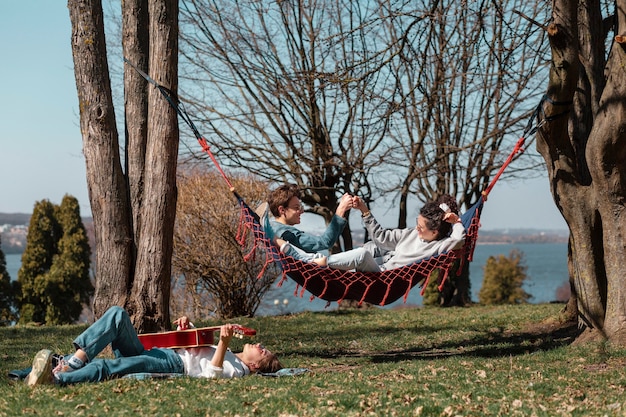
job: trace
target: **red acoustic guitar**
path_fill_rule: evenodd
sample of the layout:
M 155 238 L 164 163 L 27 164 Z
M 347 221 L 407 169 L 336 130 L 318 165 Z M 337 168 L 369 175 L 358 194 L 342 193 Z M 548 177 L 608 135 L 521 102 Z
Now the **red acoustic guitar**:
M 156 347 L 163 348 L 184 348 L 214 345 L 214 332 L 220 330 L 220 325 L 215 327 L 193 328 L 185 330 L 172 331 L 157 333 L 148 333 L 138 335 L 140 341 L 146 350 Z M 256 335 L 256 330 L 237 325 L 233 325 L 234 332 L 236 337 L 251 336 Z

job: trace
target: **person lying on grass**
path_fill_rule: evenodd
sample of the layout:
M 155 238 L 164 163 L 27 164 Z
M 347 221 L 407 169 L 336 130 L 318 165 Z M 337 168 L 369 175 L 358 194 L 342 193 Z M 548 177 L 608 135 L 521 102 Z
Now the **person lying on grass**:
M 38 352 L 34 358 L 32 368 L 25 381 L 29 386 L 44 384 L 53 384 L 65 385 L 83 382 L 98 382 L 137 373 L 177 374 L 195 377 L 216 378 L 220 377 L 225 378 L 242 377 L 257 372 L 275 372 L 283 368 L 277 356 L 259 344 L 245 344 L 242 352 L 234 353 L 227 348 L 234 334 L 233 326 L 229 324 L 221 326 L 218 345 L 192 348 L 156 348 L 145 350 L 138 337 L 127 312 L 120 307 L 114 306 L 107 310 L 104 315 L 76 338 L 73 342 L 75 353 L 61 358 L 45 348 Z M 96 357 L 109 343 L 115 355 L 115 359 L 101 359 Z M 186 316 L 175 321 L 181 331 L 187 329 L 190 324 Z M 57 364 L 53 367 L 53 361 L 56 357 Z

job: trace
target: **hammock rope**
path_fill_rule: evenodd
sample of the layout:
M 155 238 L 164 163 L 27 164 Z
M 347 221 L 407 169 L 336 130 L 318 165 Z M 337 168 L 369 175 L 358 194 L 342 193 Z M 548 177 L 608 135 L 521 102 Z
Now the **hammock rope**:
M 377 272 L 366 272 L 346 271 L 325 267 L 295 259 L 282 254 L 273 243 L 267 215 L 262 216 L 251 209 L 236 191 L 213 154 L 209 145 L 194 124 L 183 105 L 172 91 L 160 85 L 144 72 L 124 58 L 125 62 L 156 87 L 194 134 L 202 150 L 209 156 L 240 205 L 240 218 L 236 238 L 242 248 L 246 247 L 247 237 L 252 236 L 252 247 L 244 256 L 244 261 L 248 262 L 255 257 L 259 248 L 265 255 L 265 262 L 258 277 L 264 275 L 271 264 L 276 263 L 282 271 L 282 276 L 278 284 L 279 288 L 289 276 L 297 284 L 294 295 L 303 297 L 305 290 L 312 294 L 309 299 L 319 298 L 330 303 L 334 301 L 354 300 L 361 304 L 365 302 L 373 304 L 387 305 L 402 297 L 405 302 L 411 290 L 418 284 L 422 287 L 420 294 L 423 296 L 434 270 L 440 271 L 438 288 L 441 292 L 454 265 L 458 260 L 457 276 L 461 274 L 463 263 L 472 261 L 480 226 L 480 217 L 483 205 L 489 193 L 508 165 L 512 162 L 516 155 L 524 151 L 524 144 L 527 136 L 535 133 L 544 123 L 567 114 L 569 110 L 550 117 L 543 113 L 543 102 L 548 101 L 554 105 L 568 105 L 572 103 L 554 102 L 544 96 L 531 117 L 522 136 L 518 141 L 512 151 L 479 199 L 461 218 L 466 231 L 465 243 L 462 248 L 437 255 L 403 267 Z

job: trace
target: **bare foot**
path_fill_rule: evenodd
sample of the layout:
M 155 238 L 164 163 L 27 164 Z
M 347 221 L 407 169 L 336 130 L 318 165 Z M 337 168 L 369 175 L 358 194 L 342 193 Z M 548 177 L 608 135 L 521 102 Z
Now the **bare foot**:
M 289 243 L 288 242 L 280 238 L 276 237 L 274 239 L 274 243 L 280 250 L 280 251 L 284 253 L 285 244 Z
M 314 258 L 312 262 L 320 266 L 327 266 L 327 256 L 320 256 L 322 257 Z

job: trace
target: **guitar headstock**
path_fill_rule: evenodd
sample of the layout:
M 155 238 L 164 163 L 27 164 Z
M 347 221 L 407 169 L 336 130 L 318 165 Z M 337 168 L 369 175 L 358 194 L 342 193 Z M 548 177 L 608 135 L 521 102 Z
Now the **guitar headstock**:
M 245 336 L 255 336 L 256 334 L 256 330 L 254 329 L 238 325 L 233 325 L 234 335 L 236 337 L 241 339 Z

